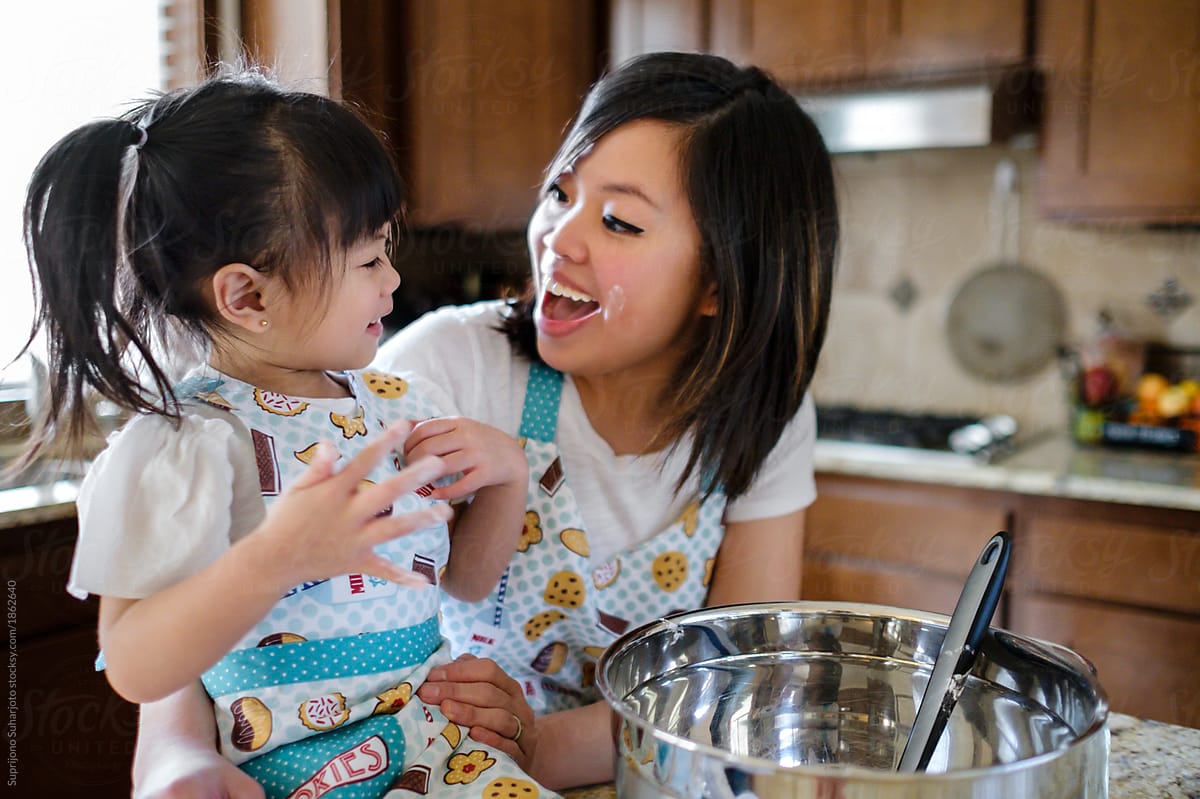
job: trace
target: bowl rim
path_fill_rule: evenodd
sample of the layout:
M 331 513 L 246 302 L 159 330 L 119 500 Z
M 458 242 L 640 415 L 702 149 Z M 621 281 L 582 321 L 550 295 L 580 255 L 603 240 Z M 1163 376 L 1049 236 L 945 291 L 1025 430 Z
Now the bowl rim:
M 1107 735 L 1110 710 L 1106 692 L 1096 678 L 1094 665 L 1085 656 L 1060 644 L 1003 630 L 1007 636 L 1067 653 L 1079 659 L 1091 669 L 1097 701 L 1096 721 L 1064 747 L 1007 763 L 941 772 L 904 773 L 848 764 L 830 764 L 786 766 L 765 758 L 740 755 L 663 730 L 632 713 L 622 700 L 615 695 L 608 681 L 608 667 L 617 654 L 633 642 L 656 632 L 669 630 L 680 619 L 701 619 L 712 616 L 747 615 L 767 611 L 817 611 L 835 614 L 870 616 L 886 615 L 892 618 L 932 623 L 945 627 L 949 627 L 950 617 L 944 614 L 880 604 L 815 600 L 738 603 L 675 612 L 628 630 L 607 647 L 598 660 L 596 672 L 597 688 L 613 715 L 633 724 L 651 735 L 654 739 L 694 754 L 707 756 L 746 771 L 803 777 L 834 777 L 868 781 L 911 783 L 914 779 L 947 782 L 959 780 L 977 780 L 983 775 L 1009 774 L 1039 767 L 1091 745 L 1097 735 Z

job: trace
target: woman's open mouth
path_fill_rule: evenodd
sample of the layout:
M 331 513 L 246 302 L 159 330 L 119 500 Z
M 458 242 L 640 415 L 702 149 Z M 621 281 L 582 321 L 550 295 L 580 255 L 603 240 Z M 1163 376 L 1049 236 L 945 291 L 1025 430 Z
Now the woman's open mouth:
M 554 322 L 571 322 L 580 321 L 600 311 L 600 305 L 594 298 L 583 292 L 564 285 L 550 278 L 547 282 L 540 305 L 541 315 L 544 319 Z

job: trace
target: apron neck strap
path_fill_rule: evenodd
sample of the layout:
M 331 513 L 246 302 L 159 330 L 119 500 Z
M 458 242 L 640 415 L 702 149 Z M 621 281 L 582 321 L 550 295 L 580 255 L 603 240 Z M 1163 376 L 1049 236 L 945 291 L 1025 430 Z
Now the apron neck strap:
M 554 442 L 563 382 L 563 374 L 539 362 L 531 362 L 520 428 L 520 435 L 526 438 L 544 442 Z

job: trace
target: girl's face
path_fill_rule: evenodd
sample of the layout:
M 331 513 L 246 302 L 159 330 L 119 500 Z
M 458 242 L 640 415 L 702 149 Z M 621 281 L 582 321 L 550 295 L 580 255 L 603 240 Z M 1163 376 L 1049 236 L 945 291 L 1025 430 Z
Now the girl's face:
M 383 329 L 381 319 L 392 310 L 392 294 L 401 282 L 387 255 L 387 229 L 367 238 L 342 253 L 334 253 L 333 266 L 342 270 L 331 283 L 327 294 L 314 298 L 285 298 L 270 310 L 270 334 L 273 339 L 268 345 L 269 359 L 278 362 L 279 366 L 299 372 L 319 372 L 364 368 L 374 358 Z
M 550 366 L 580 378 L 622 373 L 657 380 L 674 372 L 698 315 L 712 312 L 711 292 L 701 285 L 699 254 L 701 240 L 679 175 L 678 130 L 664 122 L 641 120 L 626 124 L 604 136 L 569 169 L 555 178 L 532 217 L 528 234 L 537 299 L 535 309 L 539 353 Z

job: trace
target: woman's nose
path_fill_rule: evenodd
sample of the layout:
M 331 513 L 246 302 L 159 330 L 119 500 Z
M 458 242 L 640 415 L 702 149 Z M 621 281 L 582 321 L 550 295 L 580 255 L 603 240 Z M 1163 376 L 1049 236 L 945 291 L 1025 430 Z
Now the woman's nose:
M 577 212 L 568 212 L 559 217 L 551 226 L 543 237 L 544 246 L 557 257 L 574 262 L 581 262 L 586 259 L 587 247 L 583 229 L 581 214 Z

